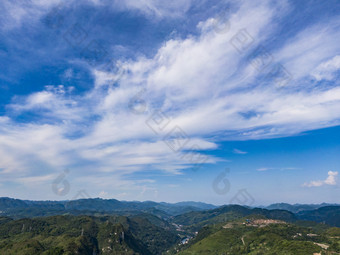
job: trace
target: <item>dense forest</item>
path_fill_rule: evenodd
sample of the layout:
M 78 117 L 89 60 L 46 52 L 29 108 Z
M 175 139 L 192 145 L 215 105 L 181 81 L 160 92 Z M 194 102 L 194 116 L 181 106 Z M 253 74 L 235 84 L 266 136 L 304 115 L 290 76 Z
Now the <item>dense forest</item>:
M 95 199 L 74 201 L 74 206 L 70 210 L 64 207 L 63 202 L 35 202 L 0 198 L 1 215 L 0 222 L 0 255 L 31 255 L 42 254 L 46 255 L 101 254 L 138 255 L 179 254 L 183 255 L 196 254 L 296 254 L 340 254 L 340 207 L 335 205 L 317 206 L 311 210 L 299 210 L 301 205 L 292 206 L 292 210 L 273 209 L 274 205 L 270 206 L 271 210 L 263 208 L 252 208 L 235 205 L 230 205 L 218 207 L 199 203 L 162 204 L 151 202 L 142 203 L 136 202 L 138 206 L 129 206 L 115 202 L 116 207 L 108 200 Z M 36 216 L 39 207 L 42 215 Z M 49 215 L 58 213 L 61 215 Z

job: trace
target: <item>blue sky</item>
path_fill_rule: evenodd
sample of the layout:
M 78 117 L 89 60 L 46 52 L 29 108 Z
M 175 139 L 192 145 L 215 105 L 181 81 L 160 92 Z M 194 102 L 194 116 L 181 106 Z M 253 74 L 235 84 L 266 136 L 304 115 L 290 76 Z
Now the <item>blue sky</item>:
M 148 200 L 173 202 L 191 200 L 222 204 L 237 202 L 242 204 L 263 205 L 278 202 L 301 203 L 339 202 L 338 196 L 340 189 L 338 181 L 340 142 L 340 43 L 340 2 L 335 0 L 325 1 L 235 1 L 181 0 L 165 1 L 155 0 L 135 1 L 86 0 L 82 1 L 38 0 L 16 1 L 5 0 L 0 3 L 0 134 L 0 195 L 18 198 L 62 200 L 76 198 L 80 190 L 85 197 L 116 198 L 122 200 Z

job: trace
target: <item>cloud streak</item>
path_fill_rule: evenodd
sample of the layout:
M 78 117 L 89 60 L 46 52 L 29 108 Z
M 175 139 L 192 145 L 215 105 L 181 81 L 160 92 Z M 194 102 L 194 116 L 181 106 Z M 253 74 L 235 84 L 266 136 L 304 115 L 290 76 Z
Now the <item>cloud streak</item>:
M 233 148 L 233 153 L 237 154 L 241 154 L 242 155 L 249 153 L 248 152 L 240 150 L 235 148 L 234 150 Z
M 142 188 L 141 184 L 128 178 L 134 173 L 158 171 L 164 174 L 179 175 L 193 167 L 189 157 L 183 157 L 183 153 L 207 157 L 206 164 L 214 164 L 225 159 L 214 157 L 211 152 L 218 148 L 220 142 L 226 140 L 246 140 L 290 136 L 306 131 L 340 124 L 340 87 L 336 76 L 340 46 L 336 39 L 340 37 L 337 20 L 304 28 L 291 38 L 282 39 L 282 43 L 271 51 L 276 63 L 281 63 L 292 72 L 294 79 L 285 87 L 278 89 L 274 79 L 268 75 L 268 70 L 260 72 L 252 65 L 251 57 L 258 46 L 267 44 L 278 24 L 277 18 L 288 14 L 287 2 L 277 3 L 270 1 L 240 1 L 232 10 L 229 17 L 230 29 L 217 34 L 215 27 L 217 16 L 212 17 L 197 24 L 196 33 L 165 40 L 152 57 L 139 56 L 134 59 L 120 59 L 120 66 L 125 72 L 111 73 L 104 70 L 99 66 L 89 67 L 94 79 L 93 88 L 82 94 L 73 93 L 74 87 L 64 85 L 48 86 L 27 96 L 15 96 L 7 107 L 7 116 L 1 118 L 0 139 L 0 166 L 3 175 L 12 175 L 21 183 L 47 180 L 49 176 L 67 167 L 71 168 L 77 177 L 84 176 L 84 182 L 100 186 L 98 193 L 105 190 L 105 195 L 110 184 L 104 177 L 109 176 L 117 183 L 131 185 Z M 159 17 L 185 15 L 194 1 L 174 1 L 166 8 L 162 6 L 160 1 L 152 0 L 143 2 L 129 1 L 119 4 L 124 9 L 134 9 Z M 175 127 L 179 127 L 191 141 L 177 153 L 173 152 L 163 140 Z M 169 117 L 169 124 L 156 134 L 146 123 L 156 110 Z M 254 38 L 254 43 L 246 50 L 240 53 L 231 42 L 244 29 Z M 145 103 L 143 111 L 138 115 L 129 108 L 129 103 L 136 95 Z M 24 19 L 34 19 L 31 14 L 20 9 L 10 17 L 17 20 L 17 25 Z M 39 175 L 38 167 L 45 170 L 41 178 L 33 178 L 23 182 L 23 178 Z M 40 15 L 44 15 L 49 7 L 38 1 Z M 321 185 L 332 185 L 335 171 Z M 106 5 L 106 1 L 91 1 L 96 6 Z M 30 121 L 21 122 L 20 117 L 30 115 Z M 325 80 L 333 82 L 334 86 L 322 86 Z M 247 152 L 234 148 L 233 153 L 246 154 Z

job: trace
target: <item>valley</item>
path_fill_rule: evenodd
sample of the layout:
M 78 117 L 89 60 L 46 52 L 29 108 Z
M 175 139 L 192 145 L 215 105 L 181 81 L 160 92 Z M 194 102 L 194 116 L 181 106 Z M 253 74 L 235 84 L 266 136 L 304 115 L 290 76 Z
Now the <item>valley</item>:
M 62 209 L 63 202 L 28 202 L 6 198 L 0 198 L 0 208 L 2 212 L 0 219 L 0 253 L 5 255 L 18 254 L 68 255 L 77 254 L 91 255 L 108 254 L 144 255 L 173 254 L 185 255 L 198 254 L 234 254 L 340 254 L 340 221 L 339 206 L 335 205 L 322 207 L 312 210 L 295 213 L 286 210 L 258 208 L 251 208 L 238 205 L 227 205 L 219 207 L 204 204 L 166 204 L 150 202 L 122 202 L 115 200 L 92 199 L 74 201 L 75 207 Z M 93 203 L 91 211 L 89 204 Z M 39 209 L 39 216 L 36 216 Z

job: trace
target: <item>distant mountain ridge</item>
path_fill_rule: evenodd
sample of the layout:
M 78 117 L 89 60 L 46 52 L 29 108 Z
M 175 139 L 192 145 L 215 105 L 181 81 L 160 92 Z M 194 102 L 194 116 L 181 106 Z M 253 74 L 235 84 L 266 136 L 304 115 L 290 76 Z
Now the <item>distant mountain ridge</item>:
M 200 254 L 204 255 L 227 254 L 291 254 L 298 255 L 311 254 L 329 251 L 333 254 L 340 254 L 340 227 L 340 206 L 326 206 L 315 209 L 299 211 L 295 213 L 281 209 L 254 208 L 234 204 L 217 207 L 209 204 L 193 202 L 182 202 L 173 204 L 148 201 L 143 202 L 133 201 L 121 201 L 114 199 L 82 199 L 71 201 L 32 201 L 8 198 L 0 198 L 0 254 L 33 254 L 52 255 L 73 254 L 96 255 L 107 254 L 145 255 L 173 255 L 178 254 L 185 255 Z M 292 209 L 311 208 L 317 205 L 292 205 L 280 203 L 271 207 L 283 207 Z
M 19 217 L 27 217 L 27 214 L 32 217 L 39 216 L 48 216 L 61 214 L 67 212 L 73 212 L 73 214 L 77 214 L 77 212 L 116 213 L 117 214 L 122 213 L 122 214 L 126 213 L 130 214 L 142 212 L 151 213 L 162 218 L 170 217 L 192 211 L 197 211 L 213 209 L 217 208 L 217 206 L 199 202 L 191 202 L 193 201 L 186 202 L 174 203 L 174 204 L 162 202 L 159 203 L 151 201 L 140 202 L 136 201 L 121 201 L 114 199 L 107 199 L 95 198 L 64 201 L 35 201 L 15 199 L 6 197 L 0 197 L 0 215 L 4 216 Z
M 322 204 L 317 205 L 299 204 L 292 205 L 285 203 L 281 203 L 273 204 L 267 207 L 257 208 L 253 208 L 237 205 L 226 205 L 218 207 L 214 205 L 200 202 L 182 202 L 171 204 L 171 203 L 147 201 L 143 202 L 133 201 L 121 201 L 114 199 L 103 199 L 99 198 L 83 199 L 67 201 L 33 201 L 16 199 L 5 197 L 0 198 L 0 216 L 10 217 L 14 219 L 60 215 L 91 215 L 95 216 L 114 215 L 130 216 L 131 215 L 148 214 L 156 216 L 162 219 L 170 219 L 173 223 L 182 225 L 199 223 L 200 226 L 221 221 L 223 217 L 233 217 L 237 218 L 249 215 L 262 215 L 269 218 L 278 219 L 291 222 L 301 220 L 320 222 L 328 224 L 332 226 L 340 226 L 340 206 L 336 205 Z
M 274 209 L 277 209 L 290 211 L 294 213 L 297 213 L 301 211 L 313 210 L 318 209 L 322 207 L 331 206 L 340 206 L 340 204 L 331 204 L 327 203 L 317 204 L 298 204 L 280 203 L 275 203 L 263 208 L 265 208 L 270 210 Z

